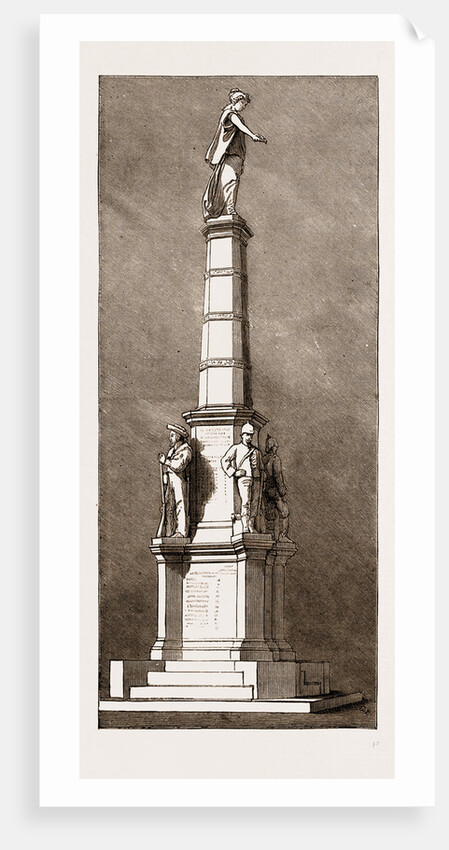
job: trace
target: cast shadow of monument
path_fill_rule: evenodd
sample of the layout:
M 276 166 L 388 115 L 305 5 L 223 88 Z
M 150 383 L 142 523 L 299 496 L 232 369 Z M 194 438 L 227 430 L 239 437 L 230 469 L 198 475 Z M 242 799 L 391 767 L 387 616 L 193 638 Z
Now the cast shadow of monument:
M 203 443 L 195 438 L 191 439 L 191 446 L 193 451 L 191 483 L 190 488 L 190 503 L 192 531 L 195 531 L 198 524 L 203 518 L 206 505 L 216 489 L 214 470 L 208 459 L 204 457 L 201 453 L 204 447 Z

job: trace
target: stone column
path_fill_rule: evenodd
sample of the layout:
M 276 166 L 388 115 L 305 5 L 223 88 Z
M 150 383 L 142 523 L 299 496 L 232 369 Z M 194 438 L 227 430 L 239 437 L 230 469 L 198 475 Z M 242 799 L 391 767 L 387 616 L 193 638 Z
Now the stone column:
M 203 324 L 198 407 L 224 406 L 251 406 L 250 362 L 248 328 L 247 297 L 246 247 L 253 233 L 239 215 L 229 215 L 208 221 L 201 230 L 206 240 L 206 258 Z
M 294 555 L 297 550 L 296 544 L 288 540 L 280 540 L 275 544 L 274 551 L 274 557 L 272 571 L 272 602 L 271 606 L 272 612 L 272 629 L 271 636 L 278 649 L 277 659 L 283 661 L 292 661 L 296 659 L 296 655 L 285 638 L 284 633 L 285 578 L 285 567 L 288 560 Z
M 265 587 L 264 591 L 265 605 L 265 639 L 271 650 L 274 660 L 279 660 L 279 647 L 273 639 L 273 568 L 276 555 L 276 549 L 274 545 L 273 547 L 267 554 L 265 564 Z
M 273 661 L 273 656 L 269 642 L 266 638 L 265 619 L 265 597 L 266 581 L 265 568 L 267 553 L 272 549 L 273 541 L 270 535 L 254 533 L 243 533 L 232 538 L 233 547 L 237 557 L 237 635 L 241 640 L 239 655 L 240 660 L 248 660 Z
M 184 562 L 185 547 L 189 539 L 176 538 L 154 538 L 150 547 L 151 552 L 155 555 L 158 567 L 158 636 L 150 652 L 150 659 L 178 660 L 182 659 L 182 643 L 183 637 L 182 628 L 183 592 L 186 569 Z

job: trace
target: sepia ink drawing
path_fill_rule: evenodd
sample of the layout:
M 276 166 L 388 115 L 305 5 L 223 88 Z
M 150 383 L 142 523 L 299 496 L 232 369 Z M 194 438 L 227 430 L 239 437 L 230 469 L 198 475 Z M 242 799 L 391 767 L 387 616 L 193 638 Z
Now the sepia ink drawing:
M 359 718 L 346 724 L 363 727 L 367 712 L 364 688 L 354 672 L 349 674 L 350 687 L 339 684 L 332 660 L 357 672 L 351 661 L 359 650 L 350 644 L 349 616 L 365 620 L 360 590 L 369 568 L 370 611 L 375 610 L 375 384 L 365 383 L 369 368 L 375 376 L 375 351 L 353 393 L 340 387 L 350 385 L 357 367 L 346 365 L 344 351 L 336 367 L 328 351 L 328 369 L 340 375 L 329 382 L 322 366 L 319 381 L 323 382 L 318 434 L 310 462 L 304 422 L 314 414 L 304 411 L 306 395 L 315 392 L 310 365 L 294 361 L 295 339 L 306 333 L 296 306 L 285 307 L 282 289 L 297 290 L 288 263 L 283 226 L 297 241 L 290 252 L 310 256 L 306 226 L 293 227 L 277 216 L 282 193 L 298 210 L 302 194 L 311 196 L 312 173 L 264 182 L 280 142 L 251 131 L 241 112 L 258 99 L 245 80 L 231 87 L 204 159 L 212 171 L 201 199 L 202 185 L 192 186 L 192 171 L 204 157 L 200 137 L 187 151 L 187 139 L 178 138 L 176 162 L 153 153 L 154 184 L 148 183 L 148 227 L 163 234 L 165 255 L 180 283 L 171 290 L 166 286 L 158 316 L 166 329 L 164 353 L 146 356 L 147 379 L 157 385 L 152 369 L 162 373 L 157 399 L 140 397 L 141 420 L 151 415 L 153 436 L 141 425 L 126 425 L 126 394 L 133 398 L 133 385 L 124 378 L 120 416 L 129 433 L 126 453 L 151 457 L 151 482 L 136 498 L 160 512 L 159 525 L 147 526 L 147 548 L 140 547 L 138 576 L 132 572 L 131 557 L 112 552 L 112 516 L 120 512 L 120 493 L 107 466 L 108 443 L 102 448 L 104 489 L 100 507 L 100 564 L 103 635 L 115 627 L 106 602 L 122 586 L 122 604 L 115 602 L 116 622 L 125 636 L 127 621 L 137 615 L 141 623 L 151 607 L 156 631 L 142 629 L 134 647 L 123 637 L 123 655 L 118 655 L 101 640 L 103 687 L 100 697 L 100 725 L 148 728 L 170 714 L 169 725 L 220 725 L 225 715 L 236 729 L 252 715 L 263 728 L 300 724 L 301 717 L 326 713 L 326 725 L 344 726 L 347 705 Z M 333 185 L 336 192 L 357 194 L 346 243 L 338 242 L 338 211 L 332 223 L 336 236 L 330 237 L 317 204 L 308 214 L 323 244 L 310 261 L 306 305 L 317 330 L 310 334 L 309 361 L 320 354 L 330 332 L 320 316 L 321 308 L 335 327 L 313 285 L 324 257 L 335 257 L 331 279 L 340 277 L 351 301 L 339 305 L 341 328 L 353 313 L 374 332 L 377 278 L 374 238 L 376 223 L 375 157 L 376 79 L 342 78 L 341 91 L 334 79 L 275 81 L 266 78 L 253 85 L 273 111 L 283 84 L 292 95 L 302 90 L 308 121 L 321 135 L 304 147 L 311 168 L 315 156 L 316 184 L 326 184 L 327 138 L 323 121 L 327 114 L 330 135 L 340 137 L 341 158 L 353 184 L 344 186 L 345 171 Z M 100 226 L 106 230 L 115 215 L 131 222 L 136 215 L 142 152 L 135 146 L 127 180 L 136 182 L 132 195 L 121 185 L 119 161 L 112 170 L 113 151 L 107 155 L 108 121 L 136 85 L 136 103 L 144 90 L 145 78 L 127 78 L 125 82 L 102 79 L 100 134 Z M 265 201 L 252 210 L 245 195 L 245 213 L 271 236 L 258 249 L 260 268 L 274 251 L 286 259 L 265 290 L 258 290 L 248 252 L 250 240 L 258 239 L 246 220 L 239 195 L 248 139 L 266 145 L 254 171 L 244 180 L 245 190 L 259 179 Z M 253 355 L 253 339 L 263 337 L 265 348 L 276 350 L 284 332 L 272 305 L 279 295 L 287 329 L 293 313 L 295 332 L 286 345 L 283 367 L 276 356 L 268 367 L 262 412 L 255 408 L 257 360 Z M 151 321 L 152 288 L 159 281 L 155 260 L 145 271 L 147 294 L 129 322 L 128 333 L 144 338 Z M 206 112 L 207 97 L 219 88 L 217 81 L 186 78 L 183 93 L 205 91 L 194 124 L 205 138 L 212 122 Z M 202 240 L 205 266 L 195 268 L 194 247 L 188 271 L 184 267 L 180 232 L 190 228 L 189 241 Z M 312 658 L 300 645 L 326 616 L 324 599 L 332 612 L 333 631 L 322 635 Z M 373 119 L 369 138 L 355 111 L 342 118 L 337 109 L 340 96 L 354 110 L 365 95 Z M 308 588 L 295 563 L 300 558 L 334 559 L 335 573 L 319 565 Z M 370 242 L 369 307 L 354 264 Z M 163 195 L 162 160 L 173 186 L 183 155 L 188 159 L 173 203 Z M 165 352 L 188 344 L 191 361 L 171 369 L 164 365 Z M 169 78 L 160 83 L 160 103 L 171 95 L 178 103 L 182 85 Z M 370 180 L 370 213 L 356 221 L 366 172 Z M 359 458 L 344 459 L 345 426 L 358 442 Z M 105 410 L 117 389 L 105 375 L 99 399 Z M 372 618 L 365 651 L 371 671 L 375 666 L 375 638 Z M 300 585 L 309 602 L 295 626 L 295 595 Z M 365 521 L 371 555 L 362 555 L 356 531 Z M 126 353 L 111 345 L 113 368 L 124 374 Z M 126 560 L 135 591 L 128 597 L 118 560 Z M 319 491 L 313 493 L 304 468 L 319 476 L 320 457 L 324 472 Z M 155 116 L 147 131 L 155 149 L 163 138 Z M 329 472 L 330 462 L 319 442 L 340 457 L 340 472 Z M 182 290 L 192 275 L 202 283 L 193 299 Z M 351 548 L 361 575 L 339 555 L 339 539 L 341 552 Z M 347 160 L 343 140 L 349 132 L 359 134 Z M 303 461 L 287 465 L 284 448 L 291 456 L 300 442 Z M 168 448 L 156 455 L 153 446 L 168 430 Z M 106 270 L 101 275 L 100 296 L 108 303 Z M 354 407 L 339 417 L 342 392 Z M 114 297 L 130 298 L 123 280 Z M 117 449 L 109 454 L 121 471 L 127 456 L 117 463 Z M 366 506 L 366 519 L 356 508 L 357 498 Z M 264 311 L 265 321 L 256 325 L 255 311 Z M 369 165 L 363 161 L 363 145 L 369 146 Z M 130 230 L 120 235 L 125 253 Z M 345 347 L 345 331 L 340 331 L 338 346 Z M 117 251 L 112 277 L 120 261 L 121 245 Z M 109 425 L 105 414 L 100 446 Z M 197 395 L 189 409 L 179 405 Z M 127 259 L 132 276 L 137 259 Z M 370 430 L 365 453 L 362 434 Z M 150 572 L 153 594 L 146 597 Z M 140 651 L 148 635 L 148 652 Z M 295 490 L 294 511 L 289 491 Z

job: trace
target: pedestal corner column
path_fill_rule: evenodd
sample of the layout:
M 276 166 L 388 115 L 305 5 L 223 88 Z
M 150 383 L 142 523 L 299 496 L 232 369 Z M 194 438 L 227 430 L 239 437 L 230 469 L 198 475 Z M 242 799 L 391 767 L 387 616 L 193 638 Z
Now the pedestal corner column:
M 255 533 L 243 533 L 233 536 L 231 540 L 237 560 L 237 635 L 241 641 L 238 653 L 239 660 L 246 661 L 274 661 L 270 641 L 266 633 L 265 622 L 266 567 L 267 554 L 273 548 L 273 540 L 270 535 Z
M 182 623 L 183 589 L 186 572 L 185 555 L 186 545 L 190 543 L 190 538 L 173 537 L 169 538 L 153 538 L 150 549 L 156 558 L 158 570 L 158 627 L 157 638 L 150 650 L 150 660 L 182 660 Z
M 273 640 L 277 647 L 277 660 L 282 661 L 295 661 L 297 657 L 291 646 L 287 641 L 284 634 L 285 602 L 285 569 L 287 562 L 297 551 L 297 546 L 293 541 L 286 539 L 280 539 L 275 544 L 273 548 L 272 577 L 272 630 L 271 635 Z

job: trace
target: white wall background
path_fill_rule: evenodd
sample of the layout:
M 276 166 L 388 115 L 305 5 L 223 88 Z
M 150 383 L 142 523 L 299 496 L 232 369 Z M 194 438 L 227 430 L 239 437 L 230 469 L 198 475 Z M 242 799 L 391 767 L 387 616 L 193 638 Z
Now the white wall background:
M 37 663 L 38 533 L 37 500 L 38 496 L 37 425 L 38 403 L 38 287 L 38 13 L 112 13 L 185 11 L 182 3 L 153 4 L 146 2 L 104 2 L 71 4 L 63 0 L 41 8 L 35 3 L 19 2 L 3 10 L 3 118 L 2 125 L 3 201 L 1 205 L 3 245 L 3 321 L 2 326 L 3 400 L 2 432 L 3 458 L 2 516 L 4 520 L 2 555 L 3 601 L 1 619 L 4 675 L 0 707 L 2 722 L 2 835 L 7 848 L 73 848 L 98 846 L 112 848 L 159 844 L 165 847 L 180 841 L 183 847 L 226 847 L 230 845 L 269 847 L 275 842 L 296 846 L 310 841 L 321 848 L 328 840 L 334 846 L 391 847 L 399 841 L 412 850 L 430 841 L 441 847 L 445 820 L 443 773 L 448 738 L 441 723 L 439 733 L 439 805 L 434 809 L 296 809 L 260 810 L 38 809 L 38 667 Z M 347 2 L 340 4 L 322 1 L 314 3 L 278 2 L 276 12 L 348 12 L 403 13 L 424 33 L 436 39 L 438 78 L 447 70 L 447 12 L 440 2 Z M 271 12 L 270 4 L 229 2 L 226 10 L 238 15 L 238 11 Z M 410 710 L 416 713 L 417 722 L 426 722 L 425 703 L 415 701 L 417 690 L 411 687 Z M 439 190 L 441 210 L 447 189 L 447 165 L 440 161 Z M 442 331 L 447 298 L 440 281 L 438 327 Z M 440 446 L 439 475 L 441 493 L 447 468 L 447 453 Z M 439 415 L 439 433 L 447 435 L 449 418 L 441 400 Z M 448 150 L 447 128 L 439 118 L 439 150 Z M 439 360 L 442 377 L 447 349 L 440 333 Z M 189 4 L 189 12 L 210 12 L 210 3 Z M 447 599 L 447 578 L 440 577 L 438 600 Z M 63 699 L 64 681 L 55 677 L 55 693 Z M 438 704 L 448 703 L 441 688 Z M 440 109 L 446 95 L 440 84 Z M 440 539 L 439 560 L 441 565 L 444 545 Z M 441 501 L 439 507 L 440 519 L 446 506 Z

